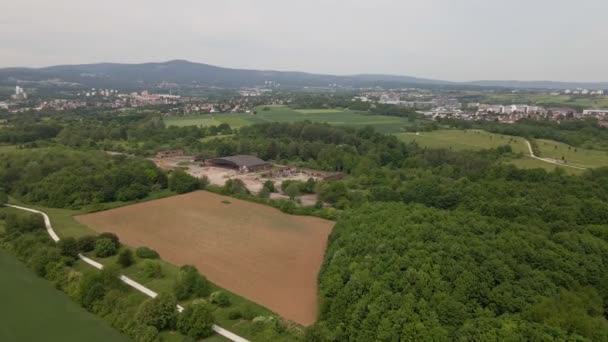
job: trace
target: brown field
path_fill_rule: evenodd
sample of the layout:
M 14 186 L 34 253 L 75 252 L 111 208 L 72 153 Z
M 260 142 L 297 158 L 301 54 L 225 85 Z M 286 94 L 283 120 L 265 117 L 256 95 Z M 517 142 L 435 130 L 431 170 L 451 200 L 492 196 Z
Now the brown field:
M 116 233 L 124 243 L 133 247 L 148 246 L 158 251 L 163 259 L 177 265 L 192 264 L 211 281 L 242 296 L 271 309 L 285 318 L 307 326 L 315 322 L 317 313 L 317 275 L 320 269 L 327 243 L 327 238 L 335 222 L 312 217 L 288 215 L 270 207 L 202 191 L 147 202 L 77 217 L 77 220 L 100 232 L 107 231 Z

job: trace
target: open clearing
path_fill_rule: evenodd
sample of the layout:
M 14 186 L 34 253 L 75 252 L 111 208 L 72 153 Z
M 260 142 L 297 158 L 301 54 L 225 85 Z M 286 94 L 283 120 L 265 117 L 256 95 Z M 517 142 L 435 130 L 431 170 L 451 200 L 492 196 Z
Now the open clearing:
M 308 120 L 312 122 L 327 123 L 331 125 L 351 127 L 357 127 L 372 126 L 380 132 L 387 133 L 394 133 L 403 132 L 404 127 L 415 124 L 406 118 L 377 115 L 371 115 L 367 113 L 342 109 L 303 109 L 295 110 L 286 106 L 276 105 L 271 106 L 260 106 L 255 108 L 256 115 L 243 113 L 203 114 L 195 116 L 178 117 L 164 118 L 166 126 L 186 126 L 190 125 L 199 126 L 207 126 L 218 125 L 221 123 L 228 123 L 232 128 L 236 128 L 257 123 L 272 122 L 295 122 Z
M 421 132 L 417 134 L 411 133 L 401 133 L 396 135 L 402 140 L 408 142 L 417 142 L 421 147 L 434 148 L 445 148 L 457 150 L 478 150 L 494 148 L 504 145 L 510 145 L 514 153 L 528 154 L 527 146 L 524 138 L 491 133 L 479 130 L 439 130 L 430 132 Z
M 596 150 L 592 150 L 573 147 L 566 144 L 550 140 L 536 139 L 537 144 L 540 151 L 540 156 L 544 158 L 550 158 L 560 160 L 564 157 L 565 162 L 569 165 L 587 168 L 592 168 L 608 166 L 608 152 Z
M 107 231 L 116 233 L 126 244 L 134 247 L 148 246 L 158 251 L 163 259 L 177 265 L 191 264 L 214 283 L 271 309 L 286 318 L 307 326 L 316 320 L 317 310 L 317 276 L 323 259 L 328 237 L 335 222 L 312 217 L 287 215 L 274 208 L 202 191 L 76 217 L 77 220 L 100 232 Z
M 101 319 L 87 312 L 63 293 L 53 288 L 52 284 L 37 276 L 24 265 L 12 256 L 0 250 L 0 272 L 1 276 L 0 287 L 0 316 L 2 320 L 0 327 L 0 341 L 48 341 L 77 342 L 86 341 L 90 342 L 123 341 L 130 340 L 113 329 Z

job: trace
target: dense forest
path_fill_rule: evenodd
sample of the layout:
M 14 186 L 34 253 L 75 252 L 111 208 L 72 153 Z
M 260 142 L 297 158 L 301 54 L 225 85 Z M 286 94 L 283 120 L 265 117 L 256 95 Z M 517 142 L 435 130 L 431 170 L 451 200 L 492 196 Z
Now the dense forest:
M 19 150 L 0 154 L 0 188 L 4 188 L 7 192 L 23 201 L 52 207 L 67 208 L 79 208 L 85 205 L 116 201 L 129 201 L 144 198 L 151 192 L 167 188 L 167 176 L 150 161 L 118 155 L 112 156 L 102 152 L 86 152 L 61 148 Z
M 316 207 L 305 210 L 292 201 L 268 201 L 268 191 L 253 196 L 237 181 L 211 190 L 276 206 L 287 212 L 337 218 L 319 280 L 321 307 L 319 322 L 307 331 L 306 340 L 315 341 L 474 340 L 556 340 L 599 341 L 608 339 L 608 205 L 608 169 L 590 169 L 576 177 L 560 171 L 526 170 L 502 164 L 503 155 L 512 153 L 508 147 L 472 152 L 426 149 L 399 141 L 395 136 L 381 134 L 368 127 L 355 129 L 308 122 L 260 124 L 233 130 L 229 126 L 166 128 L 158 112 L 120 114 L 94 113 L 78 116 L 66 114 L 45 118 L 39 116 L 12 118 L 6 130 L 24 149 L 0 154 L 0 186 L 20 200 L 51 206 L 72 208 L 96 202 L 136 199 L 167 186 L 177 192 L 187 192 L 198 187 L 179 171 L 169 178 L 151 163 L 138 157 L 111 156 L 98 150 L 120 151 L 147 157 L 165 148 L 181 148 L 202 158 L 249 153 L 277 163 L 345 173 L 344 180 L 289 185 L 294 191 L 318 194 L 320 201 Z M 577 146 L 603 143 L 606 131 L 585 120 L 560 124 L 524 121 L 515 124 L 442 122 L 459 128 L 480 128 L 499 133 L 558 140 Z M 25 125 L 54 127 L 52 131 L 44 129 L 29 137 Z

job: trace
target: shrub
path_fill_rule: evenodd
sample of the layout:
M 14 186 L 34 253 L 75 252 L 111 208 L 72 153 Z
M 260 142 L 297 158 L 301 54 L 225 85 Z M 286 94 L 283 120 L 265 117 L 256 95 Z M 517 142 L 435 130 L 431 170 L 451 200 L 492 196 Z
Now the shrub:
M 231 320 L 235 320 L 240 319 L 243 317 L 241 311 L 237 309 L 233 309 L 228 312 L 228 318 Z
M 95 246 L 95 256 L 103 258 L 108 257 L 116 254 L 117 250 L 116 245 L 108 238 L 101 238 L 96 241 Z
M 178 300 L 184 300 L 196 297 L 204 297 L 208 295 L 210 290 L 209 284 L 206 278 L 198 273 L 195 267 L 189 265 L 185 265 L 180 268 L 178 279 L 174 286 L 174 293 Z
M 154 250 L 150 248 L 146 247 L 140 247 L 138 248 L 137 248 L 135 253 L 139 258 L 148 259 L 157 259 L 160 257 L 158 253 Z
M 96 237 L 91 235 L 86 235 L 88 236 L 83 236 L 78 239 L 77 242 L 78 248 L 80 252 L 89 252 L 94 250 L 95 248 L 95 244 L 97 239 Z
M 201 182 L 196 178 L 188 174 L 182 170 L 178 169 L 173 171 L 169 180 L 169 189 L 176 192 L 180 194 L 191 192 L 197 190 L 201 188 Z
M 152 342 L 157 341 L 157 339 L 159 332 L 157 328 L 153 326 L 139 326 L 139 325 L 131 330 L 131 335 L 135 337 L 135 342 Z
M 118 264 L 125 268 L 131 266 L 134 262 L 133 254 L 131 250 L 129 249 L 124 249 L 119 253 L 118 260 L 117 259 Z
M 189 305 L 180 315 L 177 322 L 177 328 L 179 332 L 194 339 L 199 339 L 211 336 L 213 333 L 212 327 L 214 323 L 214 318 L 211 311 L 207 305 L 202 305 Z
M 224 188 L 223 186 L 222 190 L 222 194 L 249 194 L 249 191 L 246 186 L 244 182 L 240 179 L 230 179 L 225 182 Z
M 147 300 L 139 306 L 135 319 L 138 324 L 145 326 L 152 326 L 160 330 L 173 327 L 177 316 L 177 312 L 176 308 L 177 302 L 173 296 L 166 294 L 161 294 L 155 298 Z
M 16 232 L 24 233 L 37 231 L 45 229 L 45 226 L 43 216 L 39 214 L 22 214 L 20 215 L 10 214 L 5 217 L 6 229 L 7 233 Z
M 57 245 L 60 250 L 61 255 L 66 256 L 72 258 L 77 258 L 78 256 L 79 251 L 78 244 L 75 238 L 71 237 L 69 237 L 60 240 Z
M 114 244 L 116 248 L 119 248 L 120 246 L 120 242 L 118 237 L 116 234 L 108 232 L 105 232 L 98 235 L 97 239 L 101 239 L 106 238 L 111 240 Z
M 276 188 L 274 182 L 271 180 L 266 180 L 263 185 L 263 189 L 265 189 L 270 193 L 276 192 Z
M 159 263 L 155 261 L 151 260 L 144 260 L 141 264 L 141 271 L 146 278 L 151 279 L 162 278 L 163 276 L 162 269 Z
M 231 305 L 230 299 L 227 294 L 221 291 L 216 291 L 211 294 L 210 298 L 210 302 L 217 305 L 221 307 L 227 307 Z
M 93 283 L 90 287 L 85 287 L 81 286 L 80 302 L 82 306 L 90 310 L 93 308 L 93 304 L 98 301 L 102 300 L 105 294 L 105 289 L 102 283 Z

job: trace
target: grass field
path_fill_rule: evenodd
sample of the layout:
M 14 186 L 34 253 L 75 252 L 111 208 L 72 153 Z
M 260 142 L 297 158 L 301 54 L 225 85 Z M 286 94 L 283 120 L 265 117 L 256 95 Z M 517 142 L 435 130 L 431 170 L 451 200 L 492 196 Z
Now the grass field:
M 587 168 L 592 168 L 608 166 L 608 152 L 605 151 L 593 150 L 578 148 L 573 147 L 566 144 L 554 141 L 541 139 L 535 139 L 540 150 L 541 157 L 561 160 L 563 156 L 567 164 L 570 165 Z
M 530 157 L 524 138 L 498 134 L 477 130 L 440 130 L 429 132 L 422 132 L 418 134 L 410 133 L 395 134 L 402 140 L 408 142 L 415 142 L 424 147 L 431 148 L 440 148 L 451 149 L 456 151 L 471 150 L 475 151 L 497 147 L 503 145 L 509 144 L 514 152 L 519 157 L 505 159 L 505 163 L 513 164 L 518 167 L 527 169 L 540 168 L 550 171 L 560 168 L 571 174 L 580 174 L 584 171 L 541 161 Z M 599 151 L 579 149 L 575 154 L 573 147 L 570 151 L 567 145 L 547 140 L 537 140 L 543 157 L 558 159 L 564 154 L 569 165 L 584 167 L 591 167 L 608 166 L 608 153 Z M 557 144 L 558 150 L 554 149 Z
M 527 146 L 523 138 L 504 135 L 491 133 L 485 131 L 475 130 L 439 130 L 430 132 L 422 132 L 417 134 L 411 133 L 401 133 L 396 135 L 402 140 L 408 142 L 417 142 L 421 147 L 434 148 L 446 148 L 458 151 L 467 150 L 480 150 L 494 148 L 504 145 L 510 145 L 514 153 L 528 154 Z
M 82 342 L 129 341 L 129 339 L 113 329 L 101 319 L 87 312 L 63 293 L 57 290 L 47 281 L 37 276 L 12 256 L 0 250 L 0 273 L 1 277 L 0 286 L 0 315 L 2 322 L 0 326 L 0 341 L 43 341 Z
M 194 116 L 176 117 L 165 119 L 166 126 L 176 126 L 180 127 L 189 126 L 197 126 L 201 127 L 212 126 L 216 126 L 225 123 L 229 124 L 233 128 L 238 128 L 252 124 L 249 118 L 252 114 L 234 113 L 226 113 L 224 114 L 210 114 Z
M 196 266 L 202 274 L 218 285 L 262 305 L 295 322 L 305 325 L 315 322 L 317 311 L 317 277 L 333 222 L 312 217 L 287 215 L 274 208 L 211 193 L 201 191 L 77 217 L 80 222 L 100 232 L 107 231 L 114 232 L 127 244 L 134 247 L 148 246 L 158 251 L 163 259 L 175 265 L 191 264 Z
M 395 133 L 402 132 L 404 127 L 414 124 L 407 119 L 396 117 L 373 115 L 361 112 L 338 109 L 312 109 L 294 110 L 286 106 L 260 106 L 255 109 L 257 115 L 247 114 L 211 114 L 195 116 L 167 118 L 164 123 L 168 126 L 185 126 L 189 125 L 202 126 L 207 126 L 218 125 L 221 123 L 228 123 L 234 128 L 239 128 L 251 124 L 269 122 L 295 122 L 307 120 L 314 122 L 327 123 L 331 125 L 351 127 L 357 127 L 372 126 L 382 133 Z

